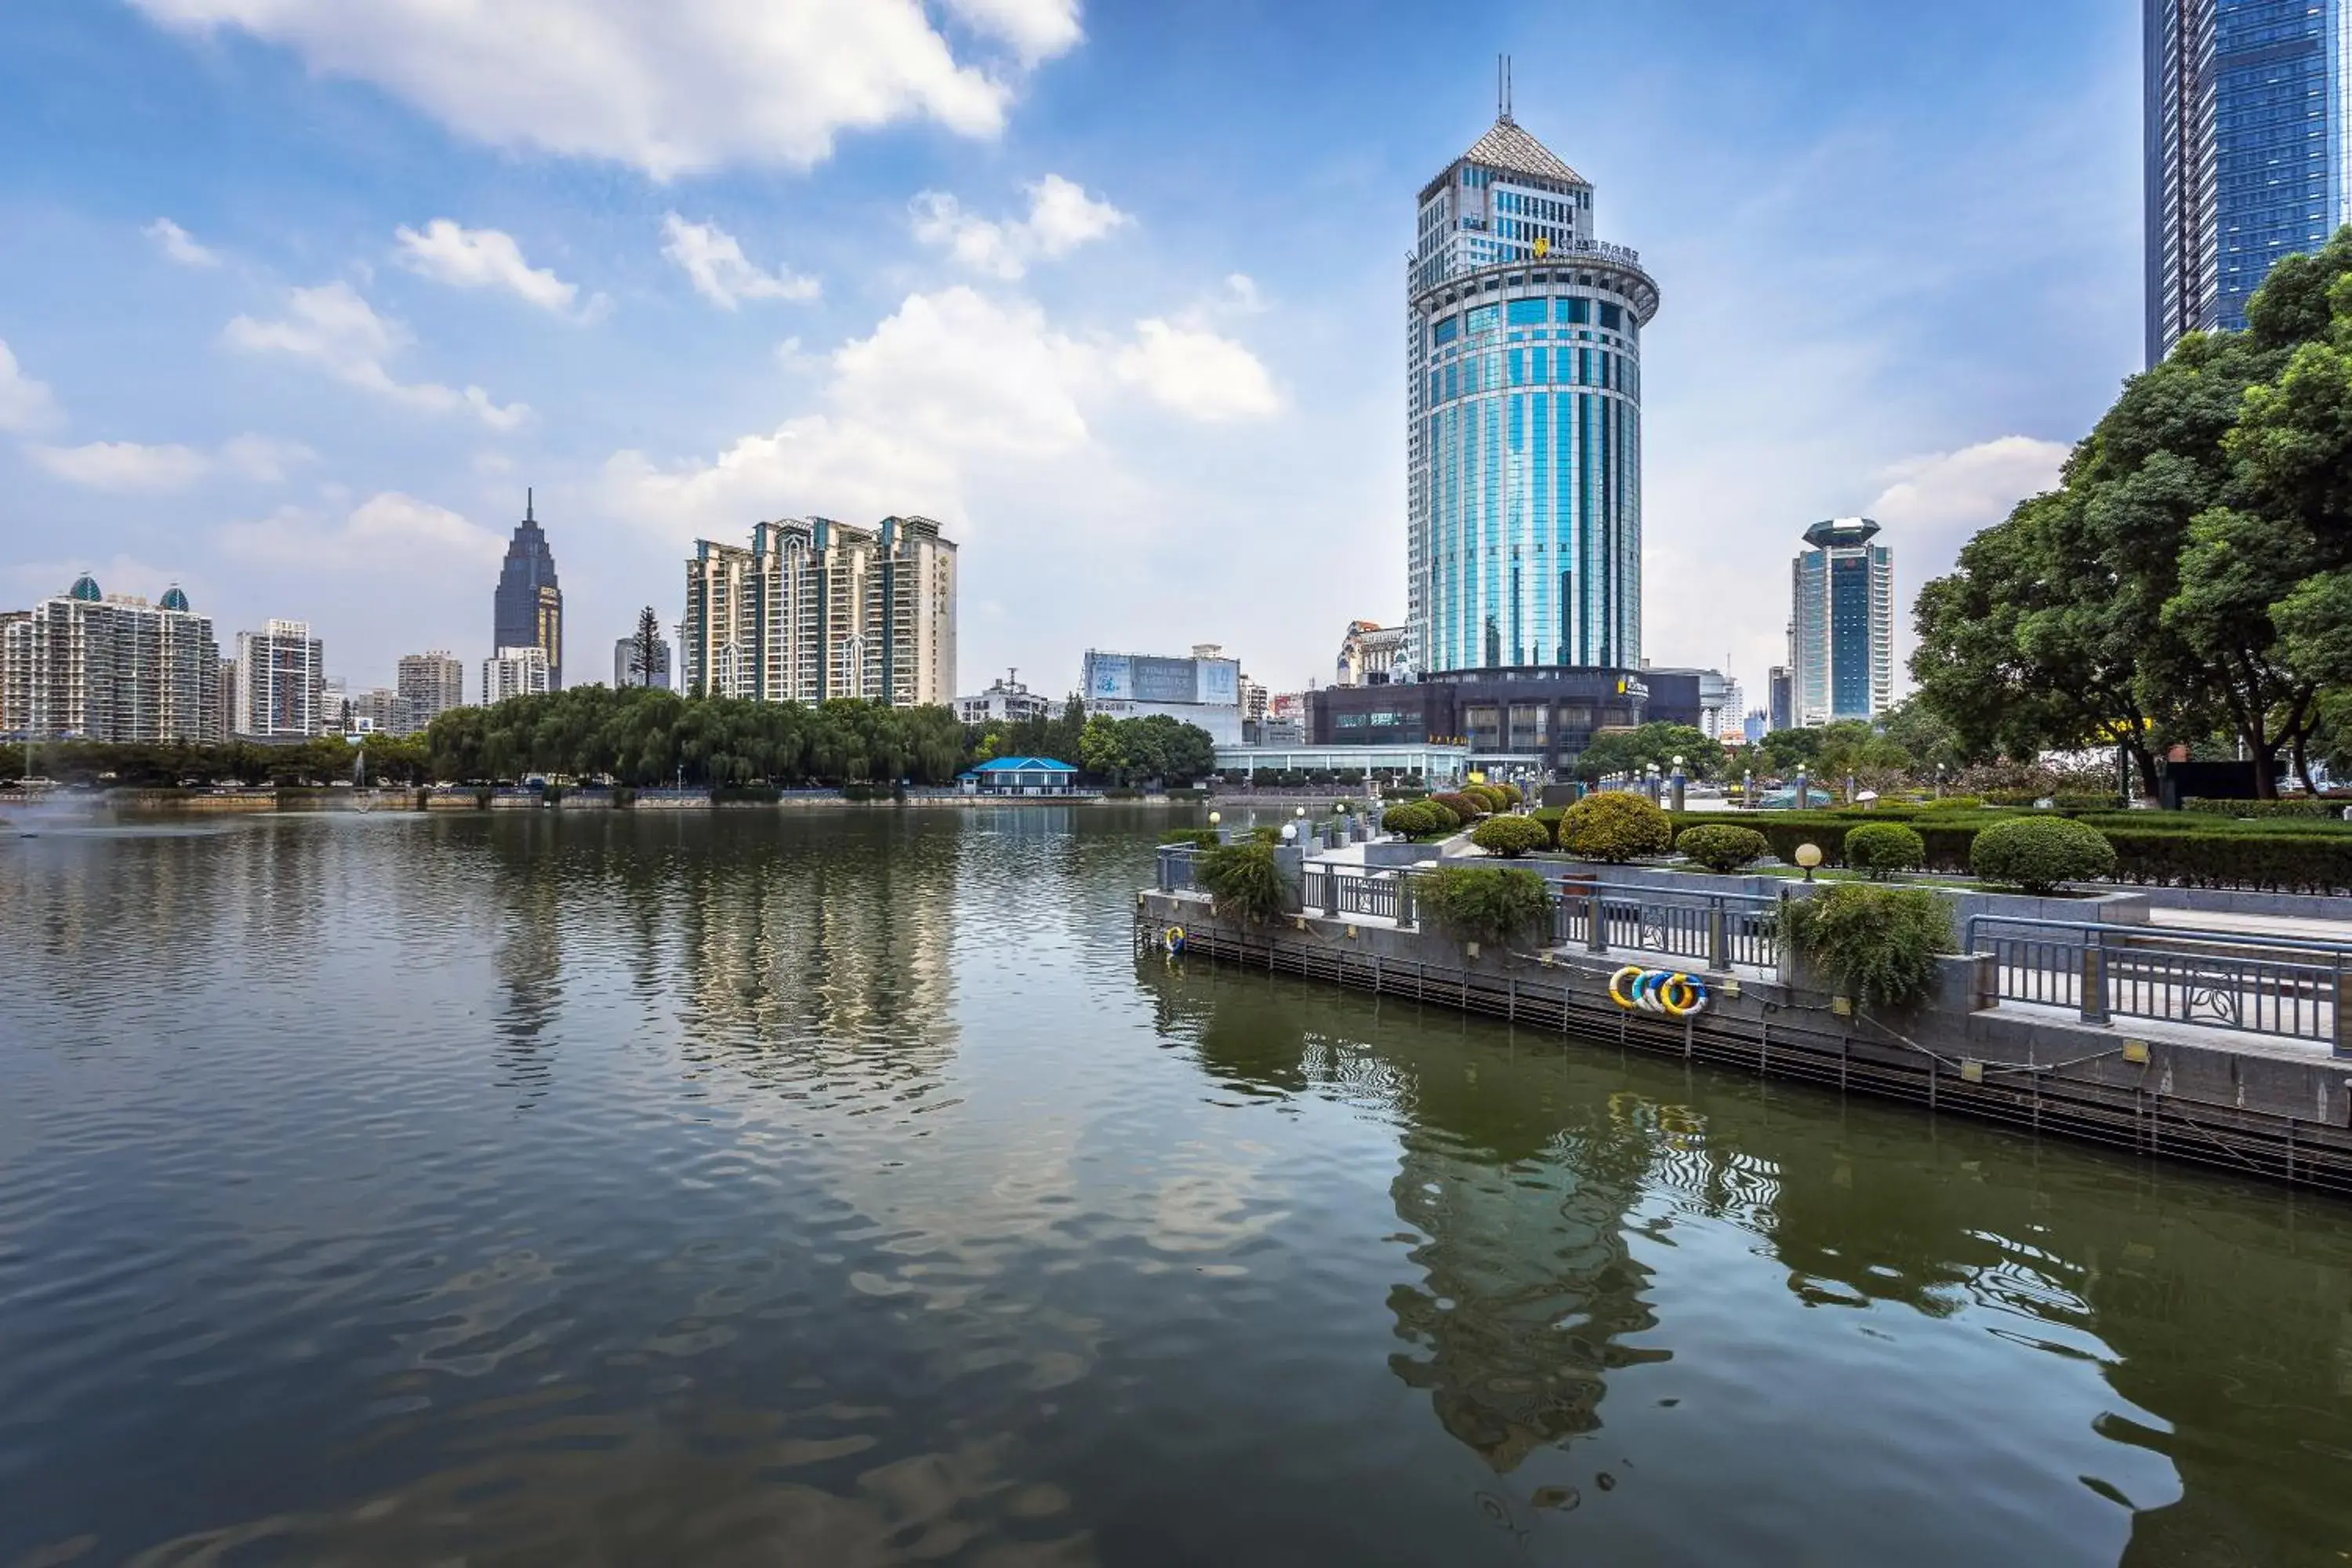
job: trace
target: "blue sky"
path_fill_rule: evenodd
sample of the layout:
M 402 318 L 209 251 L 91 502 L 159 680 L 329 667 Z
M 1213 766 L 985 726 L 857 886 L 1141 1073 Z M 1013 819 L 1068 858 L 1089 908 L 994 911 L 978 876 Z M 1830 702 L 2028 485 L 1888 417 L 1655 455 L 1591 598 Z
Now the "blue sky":
M 1809 521 L 1866 509 L 1887 524 L 1905 601 L 1968 534 L 2046 483 L 2139 353 L 2137 36 L 2133 7 L 2076 0 L 1923 8 L 1867 0 L 1456 7 L 1247 0 L 10 0 L 0 32 L 0 602 L 23 605 L 90 567 L 109 590 L 154 595 L 177 579 L 230 637 L 272 615 L 312 621 L 334 676 L 373 685 L 408 650 L 487 655 L 497 554 L 531 485 L 566 586 L 572 679 L 595 678 L 642 603 L 675 620 L 693 538 L 740 539 L 762 517 L 938 515 L 961 544 L 961 685 L 1012 664 L 1040 689 L 1067 690 L 1088 645 L 1161 652 L 1219 640 L 1277 690 L 1326 679 L 1345 622 L 1403 610 L 1403 263 L 1417 189 L 1492 121 L 1494 54 L 1514 54 L 1517 118 L 1596 184 L 1597 233 L 1639 248 L 1665 300 L 1644 341 L 1646 654 L 1658 664 L 1729 662 L 1755 699 L 1781 644 L 1789 558 Z

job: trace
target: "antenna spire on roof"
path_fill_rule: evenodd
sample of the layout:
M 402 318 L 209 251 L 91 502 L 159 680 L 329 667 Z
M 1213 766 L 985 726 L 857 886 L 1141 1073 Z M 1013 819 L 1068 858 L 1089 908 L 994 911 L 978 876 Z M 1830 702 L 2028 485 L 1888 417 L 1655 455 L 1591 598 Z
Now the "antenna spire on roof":
M 527 487 L 526 495 L 526 523 L 534 521 L 533 509 L 533 493 L 531 488 Z
M 1499 122 L 1509 123 L 1513 121 L 1512 106 L 1511 62 L 1508 54 L 1497 54 L 1497 116 Z

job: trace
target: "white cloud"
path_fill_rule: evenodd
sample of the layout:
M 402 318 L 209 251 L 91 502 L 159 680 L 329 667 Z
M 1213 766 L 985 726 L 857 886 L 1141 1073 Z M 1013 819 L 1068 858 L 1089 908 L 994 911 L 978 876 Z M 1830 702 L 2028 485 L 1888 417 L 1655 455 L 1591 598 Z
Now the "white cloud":
M 1936 563 L 1936 573 L 1946 569 L 1968 536 L 2004 518 L 2019 501 L 2056 486 L 2061 468 L 2071 449 L 2065 443 L 2009 435 L 1953 451 L 1910 458 L 1891 467 L 1885 476 L 1890 482 L 1871 503 L 1866 514 L 1891 527 L 1902 527 L 1925 546 L 1925 561 Z
M 315 459 L 317 454 L 300 444 L 247 433 L 224 443 L 215 453 L 178 444 L 148 445 L 132 442 L 96 442 L 70 447 L 34 445 L 26 449 L 34 461 L 51 474 L 86 488 L 115 493 L 163 493 L 183 489 L 204 479 L 224 473 L 260 482 L 281 482 L 289 466 Z
M 159 216 L 144 227 L 142 232 L 158 246 L 167 258 L 179 265 L 197 268 L 212 268 L 222 265 L 223 258 L 218 252 L 198 242 L 171 218 Z
M 40 467 L 54 475 L 87 488 L 117 492 L 164 492 L 185 488 L 211 471 L 213 460 L 206 454 L 183 445 L 151 446 L 130 442 L 98 442 L 72 447 L 33 446 L 26 450 Z
M 529 416 L 526 405 L 497 405 L 479 386 L 467 385 L 461 391 L 432 383 L 404 384 L 394 377 L 383 362 L 413 342 L 413 336 L 400 321 L 381 316 L 348 284 L 339 280 L 320 287 L 290 289 L 286 318 L 264 321 L 240 314 L 225 329 L 224 341 L 233 348 L 250 353 L 281 353 L 314 363 L 340 380 L 428 413 L 469 412 L 493 429 L 512 429 Z
M 443 575 L 452 567 L 491 564 L 505 548 L 499 537 L 457 512 L 398 491 L 379 492 L 336 522 L 309 508 L 285 506 L 264 519 L 231 523 L 222 530 L 220 542 L 228 553 L 257 563 L 329 572 L 394 571 Z
M 809 167 L 829 155 L 838 132 L 926 119 L 966 136 L 992 136 L 1002 128 L 1023 68 L 1065 51 L 1079 41 L 1076 0 L 948 0 L 950 10 L 986 45 L 1010 49 L 1013 59 L 996 64 L 961 61 L 919 0 L 500 0 L 498 5 L 425 0 L 133 0 L 156 23 L 186 31 L 235 27 L 292 48 L 315 71 L 370 81 L 460 134 L 491 144 L 619 161 L 664 180 L 730 163 Z
M 540 309 L 560 315 L 569 314 L 579 293 L 578 286 L 561 279 L 552 269 L 530 268 L 516 239 L 498 229 L 466 229 L 450 219 L 436 218 L 421 232 L 404 226 L 396 229 L 397 258 L 405 268 L 435 280 L 457 288 L 506 289 Z M 593 314 L 604 302 L 601 295 L 588 307 Z
M 976 28 L 1002 38 L 1017 48 L 1024 61 L 1033 62 L 1063 53 L 1081 39 L 1077 0 L 946 0 L 950 9 Z
M 1175 325 L 1157 319 L 1139 321 L 1137 342 L 1118 353 L 1116 368 L 1121 379 L 1142 389 L 1162 405 L 1195 420 L 1216 422 L 1277 414 L 1283 402 L 1264 365 L 1242 344 L 1209 331 Z
M 45 428 L 60 421 L 63 416 L 47 384 L 24 374 L 6 342 L 0 341 L 0 431 L 22 433 Z
M 663 255 L 687 272 L 697 291 L 726 310 L 737 310 L 743 300 L 779 299 L 802 301 L 817 298 L 821 287 L 818 280 L 782 270 L 770 274 L 751 263 L 735 237 L 715 225 L 690 223 L 674 212 L 665 215 Z
M 965 212 L 954 195 L 936 191 L 920 192 L 910 204 L 914 235 L 921 242 L 947 249 L 960 264 L 1003 279 L 1019 279 L 1036 259 L 1055 258 L 1132 223 L 1134 219 L 1107 201 L 1089 196 L 1078 184 L 1051 173 L 1027 188 L 1031 204 L 1027 218 L 993 221 Z
M 1117 481 L 1115 457 L 1097 442 L 1091 415 L 1133 388 L 1188 418 L 1212 423 L 1280 407 L 1265 369 L 1238 342 L 1147 320 L 1128 342 L 1083 340 L 1056 329 L 1033 300 L 998 300 L 964 286 L 908 297 L 866 337 L 845 343 L 831 355 L 822 409 L 735 440 L 713 459 L 661 469 L 637 451 L 618 452 L 606 466 L 614 509 L 675 528 L 737 531 L 749 518 L 808 512 L 851 517 L 918 510 L 967 526 L 976 485 L 1000 495 L 1031 490 L 1103 497 Z

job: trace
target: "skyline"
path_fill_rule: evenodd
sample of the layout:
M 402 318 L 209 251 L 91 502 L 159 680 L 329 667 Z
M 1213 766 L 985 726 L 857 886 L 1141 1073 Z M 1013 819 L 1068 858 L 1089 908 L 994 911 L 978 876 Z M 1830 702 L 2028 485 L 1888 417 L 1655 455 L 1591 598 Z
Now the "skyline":
M 1569 22 L 1514 5 L 1433 73 L 1401 18 L 1213 3 L 1170 18 L 1055 1 L 866 7 L 902 31 L 841 26 L 783 65 L 843 88 L 787 111 L 734 87 L 722 46 L 770 59 L 702 5 L 678 8 L 679 47 L 610 83 L 636 112 L 597 119 L 548 108 L 584 83 L 501 34 L 470 40 L 501 73 L 503 109 L 453 89 L 422 7 L 379 6 L 366 39 L 326 5 L 195 0 L 84 6 L 34 0 L 11 11 L 0 129 L 37 153 L 0 178 L 0 219 L 26 239 L 0 262 L 0 338 L 12 353 L 0 465 L 0 549 L 11 603 L 58 592 L 84 568 L 122 593 L 185 583 L 225 628 L 307 618 L 352 686 L 389 684 L 398 654 L 439 646 L 478 659 L 479 604 L 527 484 L 562 560 L 571 640 L 624 636 L 648 596 L 670 626 L 691 542 L 784 516 L 939 516 L 963 543 L 962 665 L 1074 686 L 1085 647 L 1223 644 L 1277 690 L 1324 679 L 1349 621 L 1404 619 L 1403 370 L 1391 336 L 1416 190 L 1493 121 L 1492 52 L 1515 55 L 1515 116 L 1593 183 L 1675 304 L 1645 338 L 1644 652 L 1659 665 L 1722 665 L 1754 692 L 1782 646 L 1786 568 L 1811 521 L 1861 512 L 1886 524 L 1903 608 L 1963 537 L 2043 483 L 2139 358 L 2137 20 L 2086 5 L 1896 21 L 1853 4 L 1769 23 L 1727 3 L 1669 39 L 1622 17 Z M 586 5 L 578 25 L 629 28 L 627 8 Z M 1317 71 L 1282 69 L 1292 39 L 1316 39 Z

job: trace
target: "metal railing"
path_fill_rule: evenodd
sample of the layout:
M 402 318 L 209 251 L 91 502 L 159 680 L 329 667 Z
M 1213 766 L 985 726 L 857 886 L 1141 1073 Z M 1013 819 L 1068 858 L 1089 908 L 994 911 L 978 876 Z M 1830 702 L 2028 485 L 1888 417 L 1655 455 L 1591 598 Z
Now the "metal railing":
M 1591 952 L 1648 952 L 1695 962 L 1720 973 L 1736 965 L 1771 969 L 1780 962 L 1778 896 L 1713 893 L 1646 886 L 1613 886 L 1589 879 L 1545 878 L 1554 903 L 1549 946 L 1581 946 Z M 1410 869 L 1362 867 L 1309 858 L 1302 868 L 1298 889 L 1303 912 L 1331 918 L 1360 915 L 1413 928 L 1418 922 Z M 1199 891 L 1194 847 L 1176 844 L 1159 848 L 1157 885 L 1163 892 Z
M 2343 1050 L 2352 1035 L 2352 944 L 2290 936 L 2164 927 L 2095 924 L 1979 915 L 1967 921 L 1965 946 L 1994 956 L 1999 999 L 2074 1008 L 2084 1022 L 2104 1023 L 2117 1016 L 2196 1025 L 2332 1044 Z

